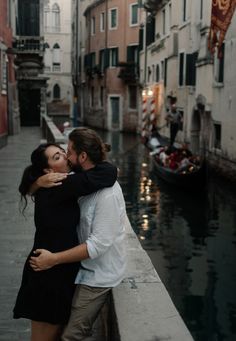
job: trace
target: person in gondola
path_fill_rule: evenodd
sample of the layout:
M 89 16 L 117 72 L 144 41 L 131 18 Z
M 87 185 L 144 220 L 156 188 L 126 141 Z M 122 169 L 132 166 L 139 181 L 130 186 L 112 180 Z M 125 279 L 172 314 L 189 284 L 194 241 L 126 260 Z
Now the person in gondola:
M 176 136 L 181 125 L 182 120 L 182 116 L 178 111 L 175 104 L 172 104 L 171 107 L 170 111 L 166 116 L 166 118 L 165 118 L 170 127 L 170 147 L 172 147 L 175 141 Z

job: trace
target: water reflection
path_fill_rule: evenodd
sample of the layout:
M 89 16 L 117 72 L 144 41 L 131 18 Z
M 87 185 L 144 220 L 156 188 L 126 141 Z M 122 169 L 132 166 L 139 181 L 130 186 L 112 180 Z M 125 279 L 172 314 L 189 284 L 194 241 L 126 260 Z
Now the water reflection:
M 208 192 L 202 195 L 186 193 L 171 187 L 158 179 L 152 171 L 148 152 L 134 136 L 118 134 L 107 134 L 103 136 L 112 146 L 111 158 L 120 168 L 120 182 L 124 191 L 129 219 L 143 246 L 148 253 L 157 271 L 169 292 L 176 306 L 196 341 L 212 341 L 218 340 L 231 341 L 236 340 L 236 198 L 235 190 L 215 179 L 209 179 Z

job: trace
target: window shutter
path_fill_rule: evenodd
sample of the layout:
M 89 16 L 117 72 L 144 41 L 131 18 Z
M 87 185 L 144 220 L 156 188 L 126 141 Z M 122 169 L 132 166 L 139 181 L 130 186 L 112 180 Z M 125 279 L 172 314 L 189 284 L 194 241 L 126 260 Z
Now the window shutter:
M 196 51 L 195 53 L 189 54 L 186 55 L 186 85 L 191 86 L 197 85 L 196 84 L 196 65 L 195 65 L 197 60 L 198 54 Z
M 184 82 L 183 76 L 184 66 L 184 53 L 180 53 L 179 58 L 179 86 L 182 86 Z
M 132 62 L 133 60 L 132 46 L 127 46 L 127 62 Z
M 224 53 L 225 47 L 224 42 L 221 47 L 221 56 L 219 66 L 219 82 L 222 83 L 224 82 Z
M 164 69 L 164 85 L 166 88 L 167 82 L 167 72 L 168 60 L 169 59 L 165 58 L 165 62 L 164 66 L 165 64 Z
M 108 48 L 104 50 L 104 68 L 110 67 L 109 66 L 109 58 L 110 54 L 109 53 L 109 49 Z
M 143 50 L 143 42 L 144 34 L 144 30 L 145 29 L 141 28 L 139 30 L 139 49 L 140 51 Z
M 154 18 L 150 15 L 149 15 L 147 20 L 146 29 L 146 45 L 148 46 L 155 41 L 155 18 Z

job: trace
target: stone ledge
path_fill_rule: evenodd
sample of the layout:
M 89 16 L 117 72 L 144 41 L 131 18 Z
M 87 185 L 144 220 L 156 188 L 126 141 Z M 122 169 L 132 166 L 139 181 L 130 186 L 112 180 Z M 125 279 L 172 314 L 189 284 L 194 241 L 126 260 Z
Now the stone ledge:
M 166 289 L 153 266 L 150 259 L 147 254 L 141 246 L 127 219 L 127 255 L 128 263 L 125 280 L 117 287 L 113 289 L 113 307 L 116 318 L 117 329 L 115 338 L 120 341 L 160 341 L 164 340 L 183 341 L 194 341 L 191 335 L 174 305 Z M 117 331 L 119 335 L 117 339 Z
M 61 144 L 65 144 L 67 142 L 67 138 L 63 135 L 54 123 L 52 119 L 46 115 L 42 115 L 42 127 L 43 137 L 49 142 L 53 142 Z

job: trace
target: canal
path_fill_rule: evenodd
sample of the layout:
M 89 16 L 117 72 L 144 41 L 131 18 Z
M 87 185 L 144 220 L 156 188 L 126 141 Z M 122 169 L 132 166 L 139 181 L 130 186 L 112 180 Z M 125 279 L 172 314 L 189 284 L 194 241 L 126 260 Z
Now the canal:
M 168 291 L 174 303 L 190 331 L 195 341 L 236 341 L 236 335 L 236 197 L 236 193 L 232 186 L 210 177 L 205 193 L 196 194 L 191 192 L 187 193 L 175 188 L 172 188 L 158 179 L 153 171 L 148 150 L 141 144 L 139 138 L 130 135 L 115 133 L 111 134 L 103 133 L 103 138 L 113 147 L 109 157 L 119 168 L 119 181 L 123 189 L 127 207 L 127 213 L 131 223 L 143 247 L 149 255 L 157 271 Z

